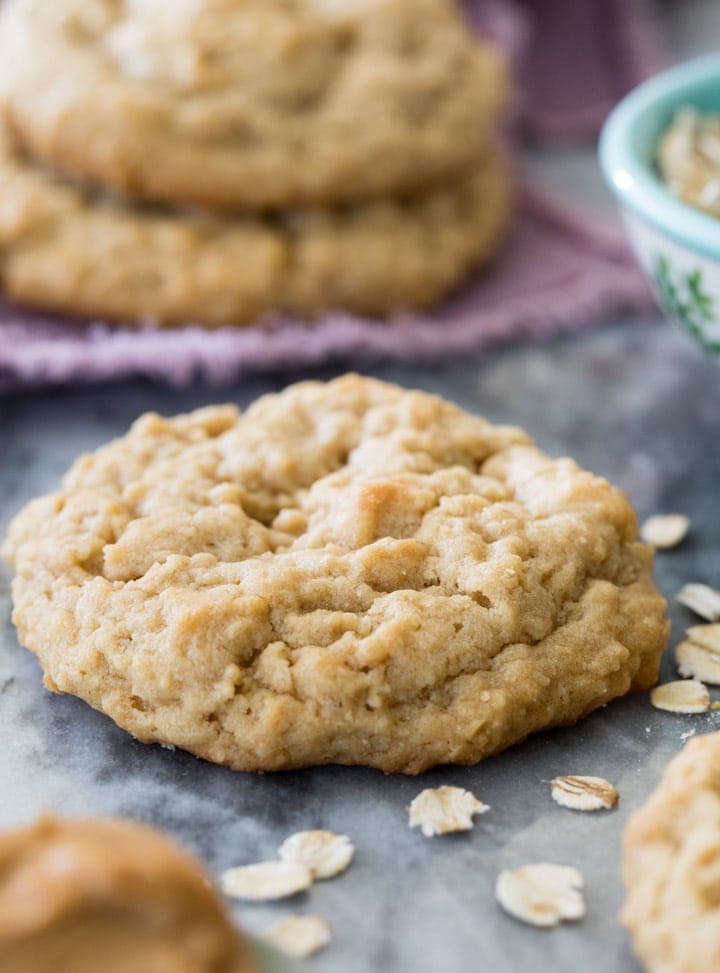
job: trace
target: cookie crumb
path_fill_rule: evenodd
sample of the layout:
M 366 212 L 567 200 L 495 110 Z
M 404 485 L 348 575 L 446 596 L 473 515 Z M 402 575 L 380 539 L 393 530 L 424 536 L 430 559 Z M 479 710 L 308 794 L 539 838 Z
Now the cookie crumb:
M 564 920 L 577 920 L 583 917 L 586 911 L 584 899 L 582 894 L 583 880 L 581 873 L 573 867 L 547 863 L 536 863 L 513 870 L 503 870 L 498 877 L 496 885 L 496 898 L 504 910 L 514 917 L 528 924 L 544 927 L 552 927 Z
M 231 868 L 221 874 L 221 886 L 226 895 L 240 899 L 252 901 L 270 901 L 288 897 L 310 888 L 313 882 L 312 872 L 306 866 L 296 862 L 282 861 L 268 861 L 250 865 Z
M 554 778 L 551 783 L 551 793 L 553 800 L 561 806 L 575 810 L 584 811 L 593 811 L 603 809 L 610 809 L 616 805 L 619 797 L 618 791 L 610 782 L 603 778 L 592 776 L 564 776 Z
M 687 741 L 690 738 L 695 735 L 697 729 L 693 728 L 685 732 L 680 735 L 680 740 L 683 742 Z
M 642 540 L 658 549 L 670 549 L 680 544 L 686 537 L 690 527 L 690 522 L 688 517 L 682 514 L 653 515 L 641 525 L 640 533 Z
M 473 826 L 473 815 L 486 813 L 490 808 L 479 800 L 470 792 L 462 788 L 450 786 L 443 786 L 433 789 L 425 789 L 416 796 L 409 808 L 409 824 L 410 828 L 419 826 L 426 837 L 447 833 L 471 830 Z
M 310 830 L 295 833 L 284 841 L 279 850 L 279 857 L 282 861 L 299 863 L 310 869 L 315 879 L 325 879 L 333 877 L 346 870 L 353 859 L 355 848 L 346 835 L 337 835 L 331 832 L 322 830 Z
M 653 689 L 650 695 L 652 705 L 656 708 L 670 712 L 686 714 L 692 714 L 706 712 L 710 706 L 710 699 L 708 691 L 704 684 L 694 679 L 668 682 Z
M 687 583 L 675 597 L 678 602 L 709 622 L 720 622 L 720 592 L 705 584 L 699 583 Z
M 328 922 L 320 917 L 309 915 L 292 915 L 276 922 L 268 931 L 263 938 L 269 943 L 287 955 L 296 958 L 305 958 L 315 954 L 328 945 L 331 940 L 331 928 Z

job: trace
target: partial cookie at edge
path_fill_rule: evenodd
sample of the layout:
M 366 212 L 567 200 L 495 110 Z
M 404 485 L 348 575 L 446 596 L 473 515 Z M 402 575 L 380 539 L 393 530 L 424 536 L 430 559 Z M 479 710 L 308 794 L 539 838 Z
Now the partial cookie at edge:
M 717 905 L 720 885 L 720 733 L 716 732 L 691 739 L 668 766 L 661 782 L 644 806 L 631 819 L 624 834 L 622 864 L 627 895 L 621 918 L 631 935 L 634 951 L 650 973 L 686 973 L 691 970 L 720 968 L 720 910 Z
M 130 969 L 139 973 L 162 970 L 191 973 L 259 973 L 241 934 L 234 926 L 222 900 L 200 864 L 160 832 L 133 821 L 118 819 L 60 820 L 46 816 L 34 824 L 0 834 L 0 967 L 4 973 L 97 973 L 125 973 Z

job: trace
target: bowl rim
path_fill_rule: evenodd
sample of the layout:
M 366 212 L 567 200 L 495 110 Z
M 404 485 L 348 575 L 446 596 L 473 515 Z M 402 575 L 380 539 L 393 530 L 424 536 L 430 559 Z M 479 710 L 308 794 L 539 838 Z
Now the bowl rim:
M 599 158 L 602 171 L 611 189 L 623 206 L 675 242 L 712 259 L 720 261 L 720 219 L 695 208 L 675 197 L 639 154 L 633 136 L 639 123 L 659 110 L 673 111 L 688 103 L 685 97 L 689 89 L 696 91 L 706 82 L 716 81 L 720 88 L 720 53 L 713 53 L 673 67 L 651 78 L 634 89 L 618 104 L 605 121 L 599 140 Z

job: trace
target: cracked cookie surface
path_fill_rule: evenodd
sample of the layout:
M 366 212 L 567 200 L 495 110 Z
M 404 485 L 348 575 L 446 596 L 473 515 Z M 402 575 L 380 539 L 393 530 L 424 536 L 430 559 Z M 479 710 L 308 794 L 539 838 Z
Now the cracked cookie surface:
M 68 174 L 146 199 L 221 207 L 276 207 L 356 201 L 436 185 L 473 166 L 487 142 L 489 124 L 507 87 L 499 54 L 472 35 L 450 0 L 172 0 L 6 0 L 0 20 L 0 80 L 7 119 L 27 150 Z
M 720 968 L 720 733 L 716 732 L 690 740 L 669 765 L 658 788 L 627 825 L 623 843 L 623 875 L 627 893 L 621 920 L 631 933 L 635 953 L 651 973 L 689 973 L 696 970 Z
M 0 279 L 7 295 L 21 304 L 58 312 L 138 324 L 151 320 L 169 326 L 198 322 L 210 327 L 250 324 L 267 313 L 284 312 L 310 318 L 326 311 L 338 310 L 374 316 L 431 306 L 455 288 L 471 269 L 494 255 L 506 231 L 512 208 L 508 162 L 498 151 L 489 154 L 474 171 L 452 185 L 421 196 L 381 200 L 348 208 L 295 211 L 278 217 L 248 215 L 226 220 L 192 211 L 133 206 L 62 181 L 24 157 L 11 140 L 0 132 Z
M 242 415 L 232 406 L 214 407 L 168 420 L 152 414 L 139 419 L 126 436 L 77 461 L 58 492 L 30 503 L 12 523 L 5 553 L 14 566 L 14 616 L 21 642 L 39 656 L 49 689 L 79 695 L 142 740 L 176 745 L 241 770 L 273 770 L 328 763 L 359 764 L 414 774 L 440 762 L 473 763 L 542 729 L 573 722 L 619 695 L 654 684 L 667 635 L 664 601 L 651 581 L 651 550 L 636 542 L 636 519 L 623 493 L 566 459 L 549 459 L 518 429 L 492 425 L 434 396 L 353 375 L 327 383 L 304 383 L 258 400 Z

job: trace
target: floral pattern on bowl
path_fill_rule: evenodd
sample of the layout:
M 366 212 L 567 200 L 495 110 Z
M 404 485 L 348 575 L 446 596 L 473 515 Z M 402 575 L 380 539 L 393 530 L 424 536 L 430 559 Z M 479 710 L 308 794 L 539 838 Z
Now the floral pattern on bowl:
M 707 351 L 720 356 L 720 264 L 671 241 L 632 215 L 625 213 L 625 224 L 636 254 L 647 275 L 659 304 L 667 316 L 678 324 Z
M 720 218 L 694 208 L 676 197 L 661 180 L 656 163 L 659 140 L 680 108 L 689 104 L 699 112 L 720 114 L 720 54 L 714 54 L 664 72 L 631 92 L 615 109 L 604 126 L 600 144 L 600 159 L 604 174 L 619 203 L 631 243 L 664 312 L 708 352 L 720 358 Z

